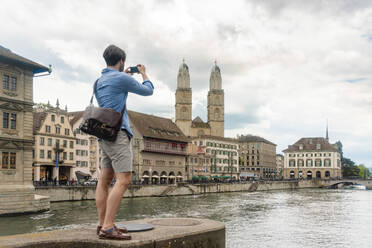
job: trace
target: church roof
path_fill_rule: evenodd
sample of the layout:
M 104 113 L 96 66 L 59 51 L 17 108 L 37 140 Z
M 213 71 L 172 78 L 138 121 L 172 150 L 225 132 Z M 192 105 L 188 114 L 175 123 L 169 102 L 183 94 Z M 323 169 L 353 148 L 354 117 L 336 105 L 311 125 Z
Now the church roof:
M 192 119 L 192 127 L 197 128 L 210 128 L 210 127 L 209 123 L 205 122 L 203 122 L 203 121 L 198 115 L 196 118 L 195 117 L 193 121 Z
M 188 142 L 188 139 L 178 127 L 171 119 L 146 114 L 132 111 L 128 111 L 129 118 L 135 127 L 144 137 L 148 137 L 160 139 L 171 140 L 183 142 Z
M 290 152 L 309 151 L 314 151 L 316 152 L 321 151 L 325 151 L 338 152 L 338 150 L 324 138 L 322 137 L 309 137 L 307 138 L 302 138 L 292 145 L 289 145 L 287 149 L 283 150 L 283 152 Z M 317 148 L 318 143 L 320 146 L 318 150 Z M 301 144 L 302 145 L 302 149 L 300 149 Z

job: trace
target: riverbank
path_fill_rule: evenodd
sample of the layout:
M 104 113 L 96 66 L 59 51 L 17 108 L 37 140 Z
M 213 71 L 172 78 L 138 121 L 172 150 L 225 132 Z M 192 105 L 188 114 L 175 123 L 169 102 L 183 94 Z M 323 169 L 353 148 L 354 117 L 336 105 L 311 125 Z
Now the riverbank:
M 126 192 L 124 198 L 147 197 L 183 196 L 186 195 L 198 195 L 212 193 L 239 192 L 267 191 L 274 190 L 296 189 L 313 188 L 319 188 L 323 186 L 324 182 L 321 180 L 304 180 L 300 181 L 263 181 L 240 183 L 219 183 L 197 184 L 164 185 L 131 185 Z M 36 193 L 42 195 L 49 196 L 51 202 L 70 201 L 91 200 L 95 200 L 95 187 L 91 186 L 63 186 L 59 187 L 40 187 L 36 188 Z

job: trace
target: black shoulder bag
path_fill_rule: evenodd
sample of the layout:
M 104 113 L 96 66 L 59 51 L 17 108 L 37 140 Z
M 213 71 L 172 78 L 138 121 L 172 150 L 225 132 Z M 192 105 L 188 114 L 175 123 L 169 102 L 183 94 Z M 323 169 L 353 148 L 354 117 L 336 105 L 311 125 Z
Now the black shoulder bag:
M 111 108 L 105 108 L 95 107 L 93 103 L 93 98 L 95 94 L 97 86 L 98 78 L 94 84 L 93 90 L 93 94 L 90 101 L 90 105 L 86 108 L 83 114 L 83 118 L 82 122 L 78 128 L 83 132 L 95 136 L 101 139 L 114 142 L 121 127 L 123 115 L 126 107 L 125 103 L 121 113 Z

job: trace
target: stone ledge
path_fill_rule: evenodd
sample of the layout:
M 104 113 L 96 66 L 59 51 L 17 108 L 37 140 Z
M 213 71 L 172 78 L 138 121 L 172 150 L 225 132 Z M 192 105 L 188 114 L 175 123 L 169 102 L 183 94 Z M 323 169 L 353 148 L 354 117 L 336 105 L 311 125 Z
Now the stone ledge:
M 102 240 L 97 237 L 95 233 L 95 226 L 85 229 L 58 230 L 54 231 L 0 237 L 0 247 L 15 248 L 21 248 L 25 247 L 32 248 L 37 247 L 52 248 L 70 248 L 101 247 L 112 248 L 116 247 L 135 248 L 158 248 L 162 247 L 166 248 L 170 247 L 175 248 L 191 248 L 195 247 L 206 248 L 225 248 L 225 225 L 220 222 L 205 219 L 175 218 L 169 219 L 146 219 L 126 222 L 117 224 L 133 223 L 134 224 L 147 223 L 156 226 L 153 230 L 144 232 L 132 233 L 132 240 L 128 241 L 124 241 Z

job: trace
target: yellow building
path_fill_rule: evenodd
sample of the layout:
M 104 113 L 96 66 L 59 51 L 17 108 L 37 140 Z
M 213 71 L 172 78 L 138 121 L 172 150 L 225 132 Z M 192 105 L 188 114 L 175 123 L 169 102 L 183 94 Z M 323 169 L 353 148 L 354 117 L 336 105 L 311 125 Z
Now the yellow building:
M 33 156 L 33 167 L 34 181 L 59 181 L 60 183 L 64 183 L 75 178 L 74 174 L 74 170 L 76 162 L 75 155 L 76 151 L 75 146 L 76 139 L 71 125 L 69 120 L 67 111 L 59 108 L 59 104 L 57 99 L 57 106 L 53 108 L 50 104 L 45 105 L 41 104 L 37 105 L 34 111 L 34 140 L 35 140 Z
M 0 123 L 0 160 L 1 164 L 0 169 L 0 215 L 4 214 L 40 211 L 43 207 L 41 198 L 35 198 L 35 191 L 32 182 L 32 159 L 33 137 L 33 114 L 32 110 L 33 102 L 33 78 L 35 74 L 40 73 L 48 72 L 49 68 L 46 67 L 20 56 L 5 48 L 0 45 L 0 76 L 2 85 L 0 91 L 0 115 L 2 119 Z M 49 200 L 46 200 L 44 207 L 49 209 Z

